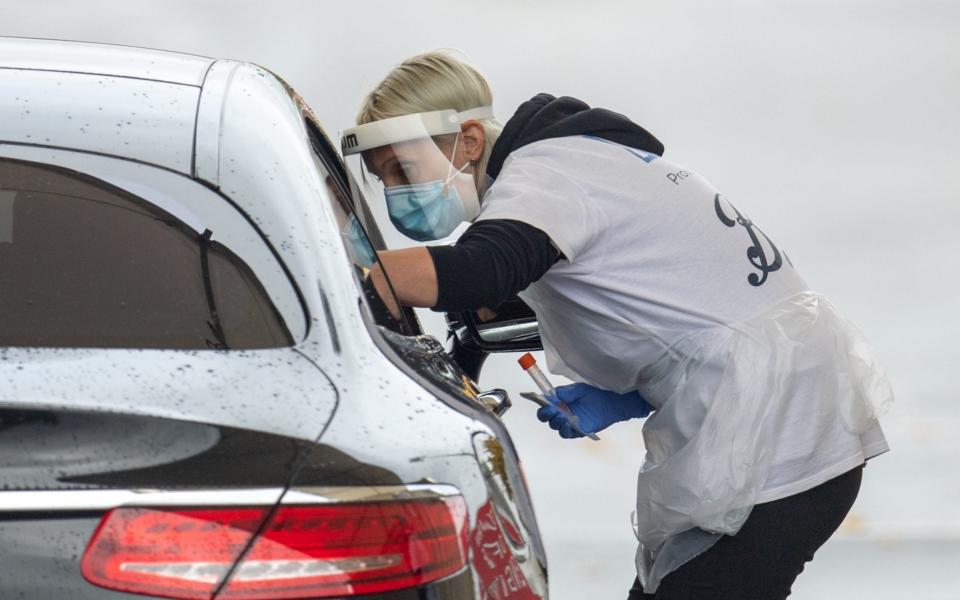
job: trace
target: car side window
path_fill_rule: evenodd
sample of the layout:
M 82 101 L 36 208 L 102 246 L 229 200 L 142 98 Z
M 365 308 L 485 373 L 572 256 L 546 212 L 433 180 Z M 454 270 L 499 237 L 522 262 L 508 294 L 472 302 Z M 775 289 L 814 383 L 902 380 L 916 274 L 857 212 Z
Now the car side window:
M 0 346 L 161 348 L 178 349 L 243 349 L 290 346 L 294 339 L 251 268 L 217 238 L 215 223 L 200 232 L 169 211 L 136 195 L 83 173 L 52 165 L 0 157 Z
M 421 330 L 412 309 L 405 308 L 400 319 L 393 318 L 385 304 L 376 292 L 366 275 L 377 261 L 376 251 L 387 249 L 371 212 L 362 199 L 352 196 L 346 179 L 349 175 L 340 162 L 329 155 L 331 151 L 316 125 L 309 118 L 306 122 L 311 141 L 314 162 L 326 186 L 342 240 L 354 265 L 357 277 L 366 302 L 377 324 L 403 335 L 418 335 Z

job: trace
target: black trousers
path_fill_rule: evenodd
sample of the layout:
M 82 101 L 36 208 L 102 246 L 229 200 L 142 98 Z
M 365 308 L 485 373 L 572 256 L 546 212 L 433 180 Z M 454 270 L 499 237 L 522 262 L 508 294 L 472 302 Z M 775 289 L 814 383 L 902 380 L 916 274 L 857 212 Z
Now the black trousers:
M 789 596 L 792 584 L 815 553 L 837 529 L 856 499 L 861 484 L 863 464 L 851 470 L 807 491 L 778 500 L 756 505 L 742 527 L 735 535 L 722 537 L 709 549 L 664 577 L 655 594 L 644 594 L 639 581 L 634 581 L 627 600 L 781 600 Z

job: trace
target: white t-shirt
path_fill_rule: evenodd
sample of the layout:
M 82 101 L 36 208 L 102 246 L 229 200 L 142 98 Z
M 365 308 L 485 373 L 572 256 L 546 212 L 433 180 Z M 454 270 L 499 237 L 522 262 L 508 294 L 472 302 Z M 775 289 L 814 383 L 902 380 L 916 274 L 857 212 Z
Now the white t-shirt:
M 877 406 L 889 401 L 889 385 L 858 333 L 823 297 L 811 292 L 784 252 L 702 176 L 660 157 L 587 135 L 538 141 L 513 151 L 484 197 L 478 219 L 514 219 L 542 229 L 565 256 L 520 295 L 537 313 L 549 370 L 618 393 L 637 389 L 657 410 L 643 426 L 647 455 L 638 483 L 638 519 L 649 540 L 655 546 L 685 525 L 723 532 L 738 529 L 746 515 L 735 507 L 774 500 L 805 491 L 889 449 L 876 418 Z M 687 519 L 666 514 L 686 502 L 694 515 Z

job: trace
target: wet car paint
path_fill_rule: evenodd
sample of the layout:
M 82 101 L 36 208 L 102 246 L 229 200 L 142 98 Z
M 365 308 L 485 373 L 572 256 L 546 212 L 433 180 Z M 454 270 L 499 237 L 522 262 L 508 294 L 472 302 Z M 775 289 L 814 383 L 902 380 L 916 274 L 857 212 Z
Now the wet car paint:
M 135 489 L 145 485 L 167 489 L 215 489 L 229 493 L 231 489 L 275 486 L 277 500 L 293 472 L 299 472 L 298 484 L 314 486 L 389 486 L 400 482 L 398 477 L 381 466 L 362 463 L 333 447 L 260 432 L 147 417 L 89 412 L 19 409 L 0 409 L 0 491 L 42 490 L 54 494 L 68 490 L 90 492 L 98 490 Z M 82 579 L 77 564 L 104 512 L 95 510 L 43 511 L 22 507 L 14 512 L 0 505 L 0 559 L 4 575 L 0 580 L 0 598 L 125 598 L 140 597 L 92 587 Z M 473 591 L 469 570 L 424 589 L 439 597 L 461 598 Z M 410 590 L 376 597 L 409 600 L 423 597 L 424 590 Z M 187 443 L 171 445 L 171 438 L 196 440 L 191 451 Z M 1 503 L 14 495 L 9 493 L 0 497 Z

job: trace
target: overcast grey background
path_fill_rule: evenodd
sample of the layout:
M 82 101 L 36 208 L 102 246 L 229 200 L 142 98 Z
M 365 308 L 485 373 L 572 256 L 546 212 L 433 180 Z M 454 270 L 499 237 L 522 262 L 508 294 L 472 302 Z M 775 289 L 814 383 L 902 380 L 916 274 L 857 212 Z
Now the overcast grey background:
M 495 110 L 505 121 L 519 103 L 541 90 L 574 97 L 627 114 L 662 139 L 669 157 L 706 176 L 765 229 L 816 289 L 825 293 L 872 339 L 892 378 L 899 401 L 883 422 L 894 451 L 871 462 L 853 514 L 796 583 L 794 598 L 960 598 L 960 478 L 955 461 L 960 433 L 954 372 L 958 369 L 960 226 L 960 3 L 928 0 L 874 0 L 602 2 L 369 2 L 83 1 L 7 1 L 0 4 L 0 35 L 62 38 L 137 45 L 257 62 L 279 73 L 304 95 L 332 136 L 351 123 L 361 98 L 395 63 L 412 54 L 438 47 L 458 47 L 486 74 L 495 92 Z M 530 387 L 511 355 L 492 358 L 481 379 L 484 387 L 508 387 L 517 405 L 505 416 L 525 464 L 547 546 L 553 599 L 624 598 L 633 576 L 634 542 L 628 519 L 642 448 L 639 421 L 621 424 L 604 433 L 602 443 L 561 440 L 535 420 L 533 408 L 515 394 Z M 440 323 L 427 315 L 426 324 L 436 333 Z

